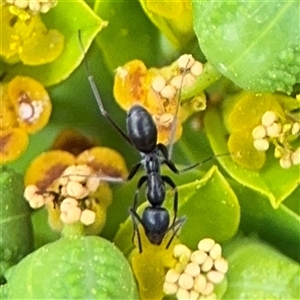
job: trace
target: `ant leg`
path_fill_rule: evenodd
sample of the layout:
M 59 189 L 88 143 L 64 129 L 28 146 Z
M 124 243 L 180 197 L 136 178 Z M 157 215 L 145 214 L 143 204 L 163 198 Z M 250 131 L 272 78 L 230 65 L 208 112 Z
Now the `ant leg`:
M 157 146 L 163 155 L 164 159 L 162 163 L 165 163 L 169 168 L 171 170 L 175 173 L 177 174 L 185 172 L 200 166 L 212 159 L 223 156 L 227 156 L 231 154 L 232 153 L 225 153 L 212 156 L 202 161 L 186 167 L 180 170 L 178 170 L 173 161 L 168 159 L 168 151 L 165 145 L 161 144 L 158 144 Z
M 147 176 L 142 176 L 139 180 L 138 185 L 137 183 L 137 188 L 135 192 L 133 207 L 134 210 L 136 211 L 138 203 L 138 197 L 140 189 L 145 182 L 146 182 L 147 178 Z
M 134 229 L 133 237 L 132 238 L 132 242 L 134 243 L 135 232 L 137 234 L 138 244 L 139 249 L 139 253 L 142 253 L 142 248 L 141 237 L 140 232 L 138 228 L 138 222 L 144 227 L 143 223 L 140 217 L 137 213 L 135 209 L 130 207 L 129 212 L 132 218 Z
M 175 173 L 178 174 L 180 172 L 175 165 L 172 160 L 169 160 L 168 155 L 168 150 L 165 145 L 164 145 L 160 143 L 157 146 L 159 150 L 160 150 L 162 154 L 164 159 L 162 163 L 165 163 L 170 169 L 171 170 Z
M 174 223 L 169 227 L 168 231 L 175 228 L 175 230 L 174 230 L 172 235 L 166 246 L 166 249 L 168 249 L 171 243 L 175 237 L 177 233 L 183 225 L 186 220 L 186 217 L 184 216 L 182 217 L 181 217 Z
M 178 192 L 177 188 L 175 184 L 171 179 L 170 177 L 166 176 L 161 176 L 163 181 L 167 183 L 174 191 L 174 197 L 173 206 L 174 216 L 172 224 L 173 227 L 173 223 L 174 225 L 177 217 L 178 205 Z
M 127 181 L 131 180 L 137 172 L 139 169 L 141 165 L 140 161 L 139 163 L 138 163 L 134 166 L 132 167 L 129 174 L 127 178 Z
M 134 232 L 133 234 L 132 241 L 134 242 L 135 233 L 137 233 L 138 242 L 139 250 L 140 254 L 142 252 L 142 248 L 141 241 L 140 233 L 138 227 L 137 220 L 141 223 L 144 228 L 143 222 L 139 216 L 136 211 L 137 209 L 138 203 L 138 199 L 139 191 L 142 186 L 146 181 L 147 180 L 147 176 L 142 176 L 139 180 L 135 194 L 134 198 L 133 207 L 130 208 L 129 211 L 133 221 Z
M 94 96 L 96 100 L 101 113 L 110 123 L 119 133 L 128 143 L 132 145 L 132 144 L 128 136 L 122 129 L 111 117 L 105 109 L 100 95 L 96 85 L 93 77 L 89 69 L 87 61 L 85 59 L 85 54 L 84 54 L 84 62 L 89 82 L 91 88 L 93 92 Z M 81 32 L 79 29 L 78 33 L 78 37 L 81 48 L 83 53 L 84 53 L 84 49 L 81 38 Z

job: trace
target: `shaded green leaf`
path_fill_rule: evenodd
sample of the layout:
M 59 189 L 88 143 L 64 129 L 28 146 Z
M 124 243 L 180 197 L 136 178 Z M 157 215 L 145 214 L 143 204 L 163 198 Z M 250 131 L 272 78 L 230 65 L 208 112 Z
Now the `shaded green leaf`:
M 0 282 L 2 281 L 2 276 L 7 269 L 17 263 L 25 256 L 33 250 L 33 235 L 30 214 L 30 209 L 23 196 L 23 177 L 11 169 L 7 169 L 6 167 L 1 167 L 0 170 L 0 228 L 1 228 L 0 233 Z
M 94 11 L 102 18 L 109 22 L 108 27 L 95 39 L 103 52 L 106 63 L 111 71 L 112 73 L 118 67 L 123 65 L 127 62 L 134 59 L 140 59 L 148 66 L 156 65 L 161 58 L 161 54 L 160 39 L 158 30 L 153 26 L 145 15 L 138 1 L 139 0 L 129 1 L 124 0 L 118 1 L 108 0 L 110 1 L 96 0 Z
M 283 91 L 289 93 L 295 83 L 300 82 L 300 51 L 299 44 L 300 28 L 294 24 L 299 24 L 300 7 L 297 1 L 272 2 L 250 1 L 202 1 L 192 0 L 195 20 L 194 27 L 201 48 L 208 60 L 217 70 L 230 79 L 236 84 L 244 89 L 265 92 Z
M 266 196 L 256 191 L 250 189 L 243 185 L 238 184 L 235 180 L 229 180 L 230 183 L 239 200 L 241 208 L 241 219 L 240 228 L 245 234 L 256 233 L 263 239 L 282 251 L 283 253 L 300 262 L 300 217 L 285 205 L 281 203 L 278 208 L 274 209 Z M 298 187 L 288 198 L 286 201 L 293 204 L 299 211 L 299 202 L 300 196 Z
M 106 23 L 101 20 L 88 6 L 83 0 L 74 0 L 72 3 L 72 9 L 70 9 L 70 1 L 60 0 L 56 7 L 43 16 L 43 20 L 48 28 L 58 29 L 65 36 L 65 41 L 64 50 L 56 60 L 48 64 L 37 66 L 24 66 L 23 64 L 19 63 L 15 65 L 8 65 L 1 62 L 1 67 L 6 75 L 6 79 L 10 79 L 17 75 L 22 75 L 32 77 L 47 86 L 56 84 L 67 78 L 78 66 L 81 62 L 84 56 L 83 51 L 80 46 L 78 34 L 79 30 L 81 31 L 82 43 L 86 52 L 96 35 Z
M 229 269 L 227 274 L 228 278 L 228 287 L 226 292 L 222 299 L 299 299 L 300 281 L 300 265 L 269 246 L 255 239 L 240 238 L 225 247 L 225 255 L 229 263 Z

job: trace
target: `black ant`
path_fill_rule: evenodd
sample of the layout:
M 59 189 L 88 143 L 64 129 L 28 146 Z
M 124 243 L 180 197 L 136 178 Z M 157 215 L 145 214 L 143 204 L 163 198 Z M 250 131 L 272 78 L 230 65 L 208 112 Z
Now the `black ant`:
M 139 151 L 142 159 L 132 168 L 128 176 L 127 180 L 131 180 L 142 165 L 147 173 L 139 179 L 135 193 L 133 206 L 129 210 L 134 226 L 134 234 L 137 233 L 138 243 L 140 254 L 142 251 L 141 238 L 137 223 L 141 224 L 149 241 L 153 244 L 160 245 L 168 232 L 173 230 L 173 233 L 165 248 L 168 248 L 178 231 L 186 220 L 185 215 L 177 219 L 178 203 L 178 193 L 176 185 L 169 176 L 161 175 L 160 168 L 162 164 L 166 164 L 170 170 L 177 174 L 195 168 L 205 162 L 197 163 L 179 171 L 171 159 L 171 150 L 161 143 L 157 144 L 157 127 L 151 115 L 145 108 L 140 105 L 133 105 L 128 111 L 126 120 L 127 130 L 127 135 L 122 129 L 110 116 L 104 107 L 99 93 L 93 78 L 89 71 L 87 63 L 85 62 L 89 82 L 101 113 L 121 135 L 125 140 Z M 162 206 L 165 199 L 166 189 L 165 184 L 169 185 L 174 191 L 173 209 L 174 213 L 173 221 L 170 226 L 170 216 L 168 210 Z M 150 205 L 146 207 L 141 216 L 137 213 L 139 191 L 144 184 L 146 185 L 146 196 Z

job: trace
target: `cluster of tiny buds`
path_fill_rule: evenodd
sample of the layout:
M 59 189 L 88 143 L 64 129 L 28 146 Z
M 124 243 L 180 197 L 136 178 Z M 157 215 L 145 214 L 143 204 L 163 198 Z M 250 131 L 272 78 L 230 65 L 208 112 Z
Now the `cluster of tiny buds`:
M 23 9 L 27 9 L 33 12 L 34 13 L 38 13 L 38 12 L 42 13 L 46 13 L 52 8 L 56 6 L 57 2 L 57 0 L 5 0 L 6 3 L 9 4 L 16 6 L 18 8 Z
M 254 147 L 259 151 L 267 151 L 272 141 L 275 145 L 275 149 L 274 156 L 280 159 L 280 166 L 285 169 L 289 168 L 293 165 L 300 165 L 300 146 L 295 150 L 291 150 L 290 144 L 288 140 L 291 136 L 295 137 L 299 136 L 300 132 L 300 123 L 296 121 L 297 122 L 287 123 L 283 124 L 278 118 L 274 111 L 266 111 L 263 115 L 261 119 L 261 124 L 257 126 L 253 129 L 252 134 L 254 141 Z
M 192 299 L 196 300 L 201 299 L 216 299 L 216 295 L 214 291 L 215 284 L 218 284 L 222 282 L 228 269 L 228 262 L 222 256 L 222 249 L 220 245 L 210 238 L 204 238 L 198 244 L 198 249 L 193 252 L 187 247 L 185 245 L 179 244 L 174 247 L 173 255 L 179 261 L 174 268 L 168 270 L 165 277 L 164 287 L 164 293 L 168 295 L 173 295 L 175 294 L 178 300 L 188 299 Z
M 192 85 L 195 81 L 196 77 L 200 75 L 203 71 L 203 64 L 200 62 L 195 60 L 192 55 L 185 54 L 180 56 L 177 62 L 180 74 L 174 76 L 167 82 L 166 78 L 161 75 L 157 75 L 152 82 L 152 87 L 155 92 L 159 93 L 162 98 L 173 99 L 180 88 Z
M 93 175 L 92 169 L 86 165 L 72 165 L 66 169 L 58 180 L 58 184 L 59 188 L 58 192 L 50 191 L 41 193 L 36 185 L 30 185 L 26 187 L 24 194 L 25 199 L 29 202 L 30 206 L 35 209 L 42 207 L 44 205 L 52 202 L 54 205 L 58 204 L 60 209 L 60 218 L 63 223 L 67 224 L 71 224 L 79 221 L 87 226 L 93 224 L 96 216 L 94 211 L 88 209 L 90 202 L 89 197 L 88 199 L 89 194 L 95 192 L 99 186 L 99 178 Z

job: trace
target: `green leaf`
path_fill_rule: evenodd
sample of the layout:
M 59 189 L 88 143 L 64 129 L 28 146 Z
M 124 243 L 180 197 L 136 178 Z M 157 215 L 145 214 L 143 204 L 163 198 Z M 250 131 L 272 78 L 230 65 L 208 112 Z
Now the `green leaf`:
M 104 55 L 105 61 L 111 71 L 114 72 L 116 68 L 123 65 L 127 62 L 134 59 L 140 59 L 147 65 L 151 66 L 156 64 L 161 57 L 160 39 L 158 30 L 153 26 L 145 15 L 139 4 L 138 0 L 129 1 L 123 0 L 118 1 L 108 0 L 110 1 L 97 0 L 95 4 L 95 12 L 102 18 L 109 22 L 107 29 L 96 38 L 96 40 Z
M 229 263 L 229 269 L 227 274 L 228 278 L 228 285 L 227 290 L 222 299 L 295 299 L 299 299 L 300 281 L 300 265 L 269 246 L 254 239 L 240 238 L 226 246 L 224 253 Z
M 238 184 L 235 180 L 230 180 L 229 182 L 237 196 L 241 207 L 241 217 L 240 228 L 245 234 L 256 233 L 264 240 L 283 252 L 283 253 L 300 262 L 300 229 L 300 217 L 285 205 L 281 203 L 278 208 L 274 209 L 266 196 L 256 191 L 250 189 L 243 185 Z M 287 201 L 294 204 L 299 211 L 299 186 L 288 198 L 285 202 Z
M 58 232 L 55 232 L 50 226 L 48 222 L 48 214 L 47 210 L 43 207 L 43 208 L 33 212 L 31 217 L 34 231 L 34 248 L 36 249 L 46 244 L 54 241 L 59 239 L 62 235 Z
M 1 226 L 0 235 L 0 283 L 2 280 L 2 276 L 7 269 L 17 263 L 25 256 L 33 250 L 33 235 L 30 214 L 30 210 L 28 205 L 23 197 L 23 177 L 19 174 L 10 169 L 1 166 L 0 171 L 0 222 Z
M 194 28 L 201 48 L 210 63 L 221 73 L 243 89 L 264 92 L 282 91 L 290 93 L 294 84 L 300 81 L 300 67 L 299 26 L 295 26 L 299 21 L 300 10 L 298 1 L 284 1 L 280 2 L 266 1 L 201 1 L 193 0 L 194 18 Z
M 192 249 L 196 249 L 199 240 L 206 237 L 212 238 L 219 242 L 227 241 L 237 232 L 240 219 L 240 209 L 237 197 L 226 180 L 215 165 L 205 175 L 202 179 L 178 187 L 179 191 L 179 199 L 180 199 L 178 215 L 186 215 L 187 219 L 180 234 L 180 240 Z
M 176 49 L 180 50 L 187 49 L 193 44 L 195 37 L 193 30 L 193 20 L 192 16 L 191 3 L 188 1 L 176 1 L 176 2 L 167 0 L 159 1 L 139 0 L 145 12 L 149 18 L 160 30 L 168 39 Z
M 71 238 L 62 238 L 55 242 L 48 244 L 37 250 L 25 258 L 13 269 L 7 273 L 7 288 L 8 294 L 6 299 L 113 299 L 138 299 L 136 284 L 130 267 L 127 261 L 123 255 L 113 244 L 106 240 L 95 236 L 83 237 L 78 236 Z M 51 288 L 48 286 L 51 282 Z
M 191 248 L 196 248 L 200 239 L 206 237 L 210 237 L 220 242 L 230 239 L 237 231 L 240 217 L 240 208 L 236 197 L 226 180 L 214 165 L 205 175 L 203 178 L 178 186 L 179 197 L 178 210 L 178 216 L 187 215 L 187 220 L 182 229 L 179 237 L 182 242 Z M 129 217 L 120 227 L 117 233 L 114 242 L 127 256 L 133 248 L 132 240 L 133 230 L 132 220 Z M 166 194 L 165 206 L 171 213 L 173 210 L 173 203 L 174 195 L 171 191 Z M 137 208 L 139 213 L 149 204 L 145 202 Z M 186 176 L 185 180 L 190 179 L 195 176 L 190 174 Z M 200 178 L 198 170 L 198 178 Z
M 277 208 L 282 201 L 294 191 L 299 184 L 299 170 L 297 166 L 292 167 L 287 170 L 280 167 L 279 162 L 270 151 L 268 151 L 265 165 L 258 171 L 249 170 L 242 167 L 233 162 L 230 158 L 225 156 L 219 158 L 223 168 L 238 182 L 265 195 L 269 200 L 274 208 Z M 216 154 L 224 153 L 228 152 L 227 143 L 227 133 L 223 123 L 221 113 L 217 107 L 211 107 L 206 112 L 204 119 L 205 126 L 207 135 L 210 141 L 211 146 Z
M 24 66 L 23 64 L 19 63 L 15 65 L 9 65 L 1 62 L 1 67 L 6 75 L 6 79 L 10 79 L 17 75 L 22 75 L 31 77 L 41 82 L 43 85 L 48 86 L 56 84 L 67 78 L 79 65 L 84 58 L 84 54 L 80 45 L 78 32 L 81 31 L 82 42 L 84 50 L 86 51 L 99 31 L 106 25 L 89 7 L 83 0 L 76 0 L 72 1 L 72 9 L 70 9 L 70 2 L 65 0 L 60 0 L 56 7 L 43 16 L 43 20 L 48 28 L 58 29 L 65 36 L 65 41 L 64 50 L 56 60 L 48 64 L 37 66 Z

